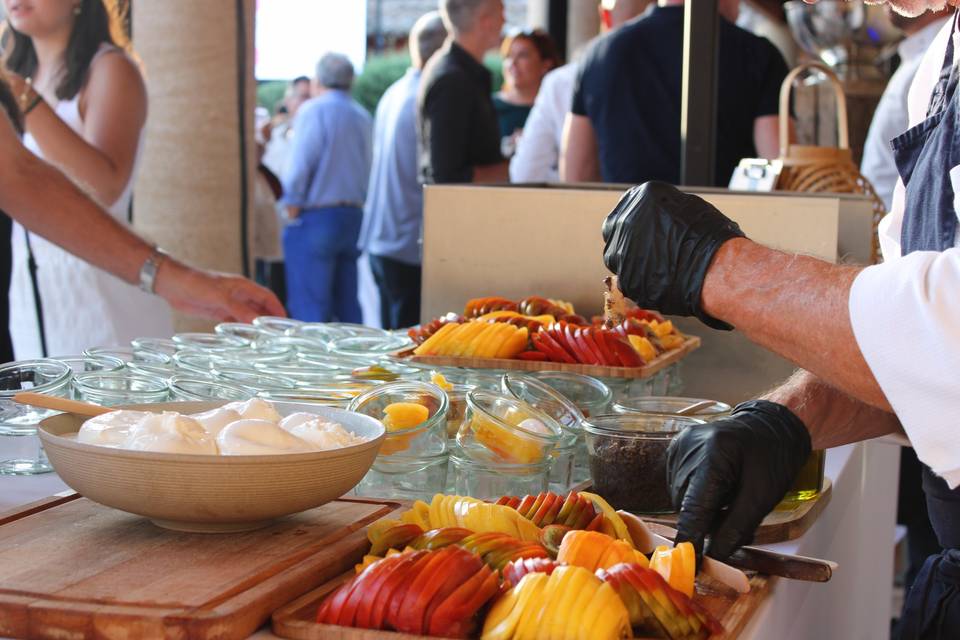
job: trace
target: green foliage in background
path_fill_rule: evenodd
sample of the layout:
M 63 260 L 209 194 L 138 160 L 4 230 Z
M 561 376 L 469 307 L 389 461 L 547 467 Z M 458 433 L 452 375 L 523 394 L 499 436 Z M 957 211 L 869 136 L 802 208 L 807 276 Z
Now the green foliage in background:
M 370 55 L 367 60 L 364 70 L 355 80 L 352 92 L 353 97 L 372 114 L 386 89 L 403 75 L 410 64 L 410 56 L 405 53 L 390 52 L 392 53 Z M 283 97 L 286 86 L 286 81 L 263 81 L 257 85 L 257 104 L 267 108 L 273 115 L 276 106 Z M 492 54 L 486 57 L 484 64 L 493 74 L 492 91 L 498 91 L 502 84 L 502 63 L 499 55 Z
M 409 54 L 393 52 L 385 54 L 379 54 L 368 57 L 363 71 L 356 79 L 353 85 L 352 94 L 355 100 L 373 114 L 380 99 L 388 87 L 403 76 L 410 64 Z
M 283 97 L 285 92 L 287 82 L 283 81 L 262 81 L 257 84 L 257 105 L 267 108 L 273 116 L 275 113 L 275 108 Z

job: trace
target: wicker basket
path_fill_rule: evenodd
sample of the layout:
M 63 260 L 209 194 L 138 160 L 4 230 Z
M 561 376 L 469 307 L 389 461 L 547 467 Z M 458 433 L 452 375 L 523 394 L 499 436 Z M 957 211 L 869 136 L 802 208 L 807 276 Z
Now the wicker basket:
M 873 202 L 873 218 L 872 259 L 875 263 L 879 255 L 877 225 L 886 213 L 885 206 L 870 183 L 860 172 L 853 160 L 849 147 L 846 99 L 841 83 L 832 70 L 820 63 L 810 62 L 798 66 L 789 73 L 782 84 L 780 95 L 780 157 L 783 167 L 776 184 L 776 190 L 818 193 L 846 193 L 867 195 Z M 789 143 L 789 103 L 793 84 L 800 73 L 817 69 L 827 77 L 836 94 L 838 126 L 838 148 L 828 147 L 794 145 Z

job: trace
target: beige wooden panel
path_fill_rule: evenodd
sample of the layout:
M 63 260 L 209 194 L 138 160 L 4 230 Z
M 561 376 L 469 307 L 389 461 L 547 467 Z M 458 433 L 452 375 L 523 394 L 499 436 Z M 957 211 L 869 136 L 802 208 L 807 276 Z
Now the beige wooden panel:
M 601 223 L 620 198 L 621 188 L 429 186 L 425 194 L 423 295 L 422 320 L 461 309 L 468 298 L 486 295 L 502 295 L 513 299 L 535 294 L 571 300 L 582 313 L 598 313 L 601 302 L 601 279 L 608 273 L 602 263 Z M 863 262 L 868 257 L 871 236 L 869 202 L 859 197 L 786 194 L 750 194 L 706 189 L 700 194 L 740 224 L 749 237 L 766 245 L 836 261 L 839 250 Z M 789 374 L 791 364 L 756 347 L 739 334 L 710 330 L 697 321 L 684 320 L 681 325 L 684 330 L 703 337 L 703 347 L 682 364 L 688 393 L 731 401 L 747 398 Z

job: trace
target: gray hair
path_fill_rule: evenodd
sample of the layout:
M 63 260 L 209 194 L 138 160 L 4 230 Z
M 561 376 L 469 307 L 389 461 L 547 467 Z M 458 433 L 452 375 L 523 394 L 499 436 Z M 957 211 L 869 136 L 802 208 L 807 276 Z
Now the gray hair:
M 350 89 L 354 78 L 354 69 L 352 64 L 345 55 L 337 53 L 326 53 L 318 62 L 316 68 L 316 78 L 320 85 L 327 88 L 346 90 Z
M 478 15 L 483 8 L 489 4 L 490 0 L 439 0 L 439 10 L 445 25 L 448 31 L 455 34 L 471 32 Z
M 410 31 L 409 40 L 410 53 L 414 67 L 422 68 L 430 58 L 444 43 L 447 37 L 447 31 L 439 12 L 435 11 L 423 15 L 416 22 Z

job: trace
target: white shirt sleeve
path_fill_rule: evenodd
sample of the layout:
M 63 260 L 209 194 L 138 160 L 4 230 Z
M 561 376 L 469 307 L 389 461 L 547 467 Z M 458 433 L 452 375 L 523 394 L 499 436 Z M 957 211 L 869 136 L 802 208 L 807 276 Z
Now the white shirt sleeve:
M 864 269 L 853 282 L 849 302 L 852 327 L 859 346 L 870 368 L 902 424 L 919 458 L 955 489 L 960 483 L 960 337 L 960 249 L 955 248 L 942 252 L 918 252 Z
M 509 167 L 511 182 L 557 182 L 559 178 L 559 166 L 560 144 L 564 119 L 571 106 L 575 73 L 575 65 L 566 65 L 548 73 L 544 78 L 536 99 L 524 127 Z

